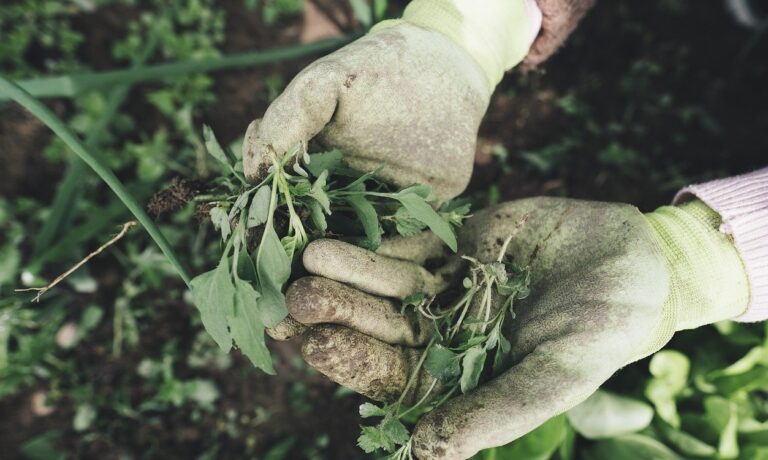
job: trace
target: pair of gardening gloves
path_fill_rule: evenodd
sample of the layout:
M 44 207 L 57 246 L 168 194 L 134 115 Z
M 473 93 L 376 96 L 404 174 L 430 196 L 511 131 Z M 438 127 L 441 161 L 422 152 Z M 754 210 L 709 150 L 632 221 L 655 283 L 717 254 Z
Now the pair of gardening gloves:
M 513 235 L 506 253 L 516 265 L 530 267 L 530 296 L 515 303 L 516 318 L 507 320 L 505 334 L 511 343 L 512 364 L 507 371 L 470 392 L 454 398 L 421 418 L 414 430 L 413 451 L 419 460 L 468 458 L 482 449 L 506 444 L 584 400 L 621 367 L 657 351 L 678 331 L 737 316 L 748 306 L 749 288 L 744 266 L 729 237 L 717 231 L 721 217 L 698 200 L 644 214 L 631 205 L 555 198 L 530 198 L 501 204 L 475 213 L 458 232 L 459 252 L 452 256 L 431 233 L 385 241 L 376 253 L 336 240 L 319 240 L 308 245 L 302 259 L 311 276 L 297 280 L 286 292 L 290 316 L 269 334 L 282 339 L 301 334 L 305 361 L 329 378 L 375 400 L 391 402 L 399 397 L 431 333 L 430 322 L 416 314 L 400 314 L 401 300 L 414 293 L 436 294 L 461 283 L 463 276 L 459 255 L 471 256 L 484 263 L 495 260 L 505 239 Z M 254 180 L 269 167 L 271 154 L 280 155 L 298 142 L 314 139 L 326 147 L 342 149 L 350 166 L 364 172 L 384 165 L 379 177 L 400 186 L 422 183 L 431 185 L 436 195 L 446 200 L 462 192 L 471 174 L 478 128 L 493 90 L 505 70 L 520 62 L 532 66 L 542 61 L 558 47 L 593 2 L 568 0 L 539 0 L 538 5 L 522 0 L 490 0 L 481 4 L 467 0 L 413 0 L 401 20 L 380 22 L 368 35 L 306 67 L 247 132 L 243 155 L 246 174 Z M 423 372 L 405 400 L 413 402 L 431 385 L 431 377 Z M 432 271 L 423 268 L 427 260 L 442 260 L 445 265 Z

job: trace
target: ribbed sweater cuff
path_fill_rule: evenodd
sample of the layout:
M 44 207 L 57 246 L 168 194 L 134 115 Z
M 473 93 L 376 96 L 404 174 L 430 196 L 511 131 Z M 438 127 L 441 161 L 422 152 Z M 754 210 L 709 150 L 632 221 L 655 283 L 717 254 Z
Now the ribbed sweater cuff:
M 754 322 L 768 319 L 768 167 L 742 175 L 689 186 L 681 190 L 674 199 L 675 203 L 683 202 L 695 196 L 719 213 L 722 219 L 720 231 L 731 235 L 745 266 L 750 285 L 750 301 L 746 311 L 733 320 L 741 322 Z

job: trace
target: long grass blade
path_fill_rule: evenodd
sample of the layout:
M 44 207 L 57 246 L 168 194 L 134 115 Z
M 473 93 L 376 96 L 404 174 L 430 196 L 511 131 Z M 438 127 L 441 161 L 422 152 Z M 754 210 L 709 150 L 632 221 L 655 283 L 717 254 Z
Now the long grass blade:
M 176 77 L 197 73 L 204 73 L 229 69 L 247 68 L 279 61 L 297 58 L 336 49 L 351 41 L 359 35 L 354 34 L 337 39 L 324 40 L 313 43 L 269 50 L 242 53 L 200 60 L 197 59 L 122 70 L 49 77 L 20 81 L 18 85 L 37 98 L 56 97 L 71 97 L 88 90 L 101 89 L 123 84 L 130 84 Z M 8 99 L 0 93 L 0 101 Z
M 72 220 L 75 212 L 75 206 L 82 192 L 82 183 L 81 178 L 87 170 L 86 164 L 76 156 L 68 167 L 64 177 L 58 185 L 54 199 L 51 206 L 51 212 L 34 240 L 33 251 L 33 259 L 38 257 L 50 247 L 57 235 L 61 235 Z M 85 139 L 85 145 L 91 149 L 98 147 L 104 134 L 130 91 L 132 85 L 122 85 L 110 91 L 105 109 Z M 134 59 L 133 68 L 138 68 L 146 62 L 157 47 L 158 41 L 157 34 L 153 34 L 143 51 Z
M 51 111 L 41 102 L 18 85 L 0 75 L 0 93 L 5 95 L 22 106 L 39 119 L 47 126 L 95 172 L 104 181 L 144 227 L 183 280 L 189 286 L 190 278 L 173 251 L 167 240 L 154 222 L 146 213 L 111 170 L 104 166 L 69 128 L 66 124 Z

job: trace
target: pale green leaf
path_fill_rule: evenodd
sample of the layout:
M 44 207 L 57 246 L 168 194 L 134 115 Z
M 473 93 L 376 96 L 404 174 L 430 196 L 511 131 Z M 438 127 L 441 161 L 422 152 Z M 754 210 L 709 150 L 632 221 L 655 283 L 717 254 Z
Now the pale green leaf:
M 226 165 L 229 165 L 229 161 L 225 152 L 217 140 L 211 128 L 207 125 L 203 125 L 203 137 L 206 149 L 210 155 L 220 162 Z
M 227 317 L 233 311 L 235 290 L 231 280 L 228 259 L 224 258 L 214 270 L 202 274 L 192 279 L 191 284 L 193 298 L 196 306 L 200 310 L 202 322 L 206 330 L 225 353 L 230 350 L 232 339 L 228 330 Z
M 461 393 L 466 393 L 477 387 L 486 359 L 486 351 L 481 345 L 476 345 L 466 351 L 462 361 L 462 374 L 460 380 Z
M 598 389 L 593 395 L 572 409 L 567 414 L 568 420 L 577 432 L 588 439 L 602 439 L 640 431 L 648 426 L 653 418 L 654 412 L 652 408 L 644 402 L 617 395 Z
M 269 213 L 271 194 L 271 189 L 269 185 L 262 185 L 256 192 L 251 202 L 248 213 L 247 227 L 250 228 L 256 227 L 265 223 L 268 219 Z
M 234 313 L 229 320 L 229 324 L 232 336 L 236 344 L 244 354 L 248 357 L 252 364 L 270 375 L 275 373 L 270 354 L 265 343 L 264 331 L 265 327 L 259 315 L 259 305 L 257 300 L 261 295 L 246 281 L 235 278 L 235 300 Z

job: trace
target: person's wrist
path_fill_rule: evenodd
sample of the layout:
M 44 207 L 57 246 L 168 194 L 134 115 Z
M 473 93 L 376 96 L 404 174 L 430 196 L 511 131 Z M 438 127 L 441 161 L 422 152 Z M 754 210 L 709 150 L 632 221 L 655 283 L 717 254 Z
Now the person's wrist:
M 541 25 L 541 13 L 534 0 L 488 0 L 481 9 L 475 2 L 467 0 L 413 0 L 405 9 L 402 19 L 381 22 L 374 27 L 373 31 L 393 26 L 403 22 L 439 32 L 447 36 L 470 55 L 482 70 L 492 91 L 502 78 L 505 71 L 513 67 L 522 61 L 537 35 Z
M 746 310 L 750 298 L 749 283 L 743 262 L 730 237 L 718 231 L 721 221 L 720 215 L 698 199 L 676 206 L 665 206 L 645 215 L 656 234 L 659 245 L 668 263 L 671 276 L 670 292 L 665 307 L 675 318 L 675 330 L 689 329 L 738 316 Z

